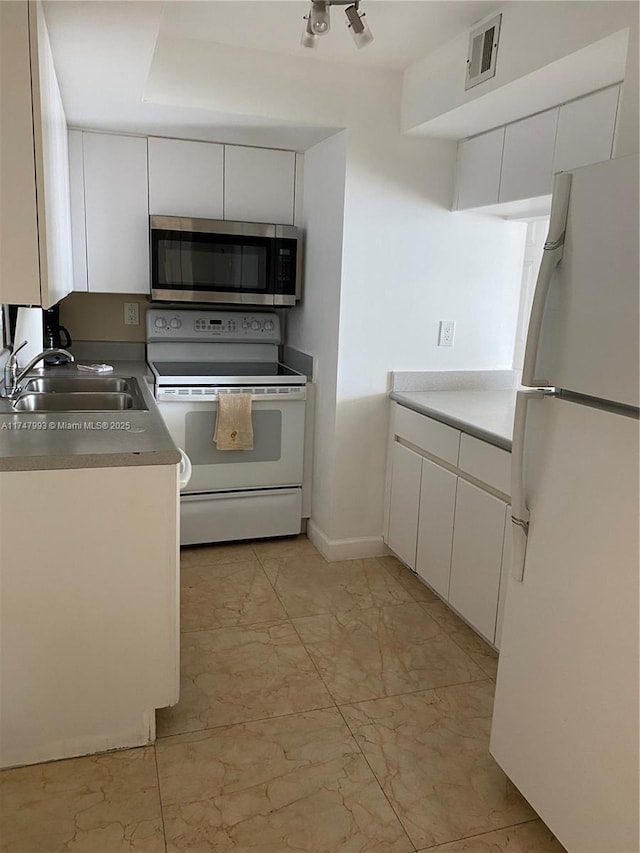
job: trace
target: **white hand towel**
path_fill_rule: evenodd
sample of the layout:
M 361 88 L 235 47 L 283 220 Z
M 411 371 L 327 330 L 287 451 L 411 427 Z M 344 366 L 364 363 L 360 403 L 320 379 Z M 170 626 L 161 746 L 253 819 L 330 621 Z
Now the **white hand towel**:
M 220 394 L 218 400 L 218 409 L 213 439 L 218 450 L 252 450 L 254 446 L 254 440 L 252 422 L 252 394 L 239 392 Z

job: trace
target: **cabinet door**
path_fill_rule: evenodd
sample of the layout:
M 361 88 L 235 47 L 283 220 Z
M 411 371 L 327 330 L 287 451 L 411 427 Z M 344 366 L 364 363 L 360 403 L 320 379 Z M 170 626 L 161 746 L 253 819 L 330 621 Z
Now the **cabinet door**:
M 460 143 L 458 154 L 458 186 L 457 209 L 465 209 L 498 203 L 501 166 L 505 129 L 502 127 Z
M 560 108 L 554 158 L 553 172 L 575 168 L 607 160 L 611 158 L 620 86 L 614 86 L 564 105 Z
M 405 563 L 414 570 L 416 562 L 416 551 L 420 494 L 421 468 L 422 460 L 420 456 L 396 442 L 393 446 L 389 528 L 387 543 L 390 549 Z
M 250 221 L 294 225 L 295 152 L 237 146 L 225 146 L 224 218 L 228 220 Z
M 506 510 L 506 503 L 460 478 L 457 489 L 449 599 L 451 605 L 490 642 L 494 642 L 503 545 Z
M 510 574 L 513 555 L 513 544 L 511 510 L 511 506 L 508 506 L 506 512 L 504 538 L 498 605 L 494 646 L 499 649 L 501 645 L 501 638 L 506 596 L 508 581 Z
M 94 133 L 84 133 L 83 138 L 85 181 L 86 229 L 88 284 L 89 292 L 149 293 L 149 272 L 148 182 L 147 177 L 147 140 L 143 138 Z
M 46 308 L 63 298 L 72 288 L 70 210 L 66 120 L 56 76 L 42 6 L 34 3 L 0 3 L 0 78 L 3 82 L 0 98 L 0 186 L 0 303 L 41 305 Z
M 449 589 L 457 476 L 427 459 L 423 459 L 422 471 L 416 564 L 416 571 L 435 591 L 445 599 L 449 597 Z
M 0 303 L 39 305 L 40 301 L 37 218 L 29 37 L 29 6 L 25 3 L 0 3 L 0 78 L 2 85 L 0 92 L 0 187 Z
M 30 24 L 34 125 L 34 144 L 36 155 L 36 169 L 40 266 L 41 306 L 47 308 L 53 306 L 73 289 L 72 253 L 69 179 L 68 138 L 66 118 L 56 75 L 42 4 L 30 5 Z
M 555 108 L 507 126 L 505 132 L 499 201 L 504 202 L 532 198 L 549 194 L 552 190 L 554 146 L 559 109 Z
M 223 219 L 223 158 L 224 146 L 217 144 L 150 137 L 148 141 L 149 171 L 149 214 L 200 218 Z
M 74 291 L 88 291 L 85 221 L 84 180 L 83 145 L 83 132 L 76 130 L 70 130 L 68 137 L 70 189 L 71 201 L 72 257 Z

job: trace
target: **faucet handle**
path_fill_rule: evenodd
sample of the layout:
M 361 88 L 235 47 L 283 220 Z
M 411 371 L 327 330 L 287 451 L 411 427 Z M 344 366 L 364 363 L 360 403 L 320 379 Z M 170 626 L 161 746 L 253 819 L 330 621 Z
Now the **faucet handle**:
M 9 359 L 13 364 L 17 364 L 17 353 L 27 345 L 29 341 L 25 340 L 16 348 L 14 347 Z
M 6 362 L 4 367 L 3 386 L 0 396 L 9 398 L 15 389 L 18 370 L 17 354 L 21 349 L 27 345 L 28 341 L 24 340 L 18 347 L 14 349 Z

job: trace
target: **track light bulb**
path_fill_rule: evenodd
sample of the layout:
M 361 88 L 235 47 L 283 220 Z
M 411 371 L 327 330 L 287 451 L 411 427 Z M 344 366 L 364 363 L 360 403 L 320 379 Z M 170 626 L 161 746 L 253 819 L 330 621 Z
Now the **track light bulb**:
M 324 0 L 312 0 L 310 16 L 310 21 L 311 31 L 316 35 L 323 35 L 329 32 L 330 28 L 330 4 Z
M 304 47 L 314 49 L 318 47 L 318 37 L 311 28 L 310 14 L 304 18 L 306 23 L 301 38 L 301 45 Z

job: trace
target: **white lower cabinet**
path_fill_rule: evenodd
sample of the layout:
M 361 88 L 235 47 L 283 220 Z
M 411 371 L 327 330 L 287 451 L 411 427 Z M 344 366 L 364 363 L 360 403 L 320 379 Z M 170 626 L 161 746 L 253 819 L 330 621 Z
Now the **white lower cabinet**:
M 487 640 L 499 647 L 506 581 L 510 567 L 511 520 L 507 494 L 510 478 L 510 454 L 506 451 L 393 403 L 390 467 L 389 472 L 389 507 L 386 543 L 392 551 Z M 437 440 L 440 429 L 447 429 L 447 445 Z M 401 442 L 410 443 L 415 451 Z
M 0 681 L 2 688 L 0 707 L 0 768 L 31 764 L 150 743 L 155 739 L 155 709 L 177 703 L 179 696 L 179 613 L 178 465 L 112 467 L 0 472 L 0 529 L 11 533 L 0 538 L 0 577 L 2 588 L 0 615 Z
M 393 447 L 391 486 L 391 502 L 387 543 L 391 549 L 410 568 L 415 569 L 421 475 L 422 460 L 419 455 L 396 442 Z
M 499 649 L 501 646 L 501 639 L 505 605 L 508 578 L 510 573 L 513 555 L 513 543 L 511 509 L 509 504 L 507 511 L 505 522 L 504 543 L 502 558 L 502 564 L 500 586 L 498 600 L 498 607 L 495 636 L 495 646 Z
M 425 458 L 422 462 L 416 565 L 416 571 L 439 595 L 447 599 L 449 594 L 452 545 L 458 476 Z
M 501 572 L 507 503 L 460 478 L 457 489 L 449 595 L 449 603 L 460 613 L 487 639 L 494 643 Z

